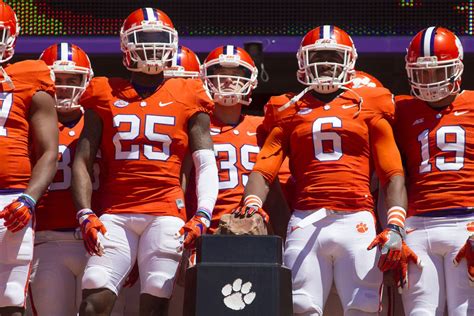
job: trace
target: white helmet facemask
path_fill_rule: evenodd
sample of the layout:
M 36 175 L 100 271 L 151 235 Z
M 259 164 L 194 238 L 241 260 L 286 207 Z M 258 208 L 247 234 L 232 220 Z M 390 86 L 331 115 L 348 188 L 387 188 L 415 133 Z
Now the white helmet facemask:
M 450 95 L 457 94 L 460 90 L 460 81 L 464 67 L 462 62 L 459 58 L 443 61 L 438 61 L 436 56 L 430 56 L 428 57 L 420 57 L 416 62 L 412 63 L 406 62 L 406 68 L 408 77 L 411 88 L 411 92 L 415 97 L 428 102 L 434 102 L 442 100 Z
M 238 55 L 231 56 L 221 55 L 218 60 L 212 61 L 204 65 L 203 66 L 203 76 L 206 88 L 213 98 L 214 102 L 226 106 L 232 106 L 238 104 L 249 105 L 251 102 L 250 94 L 257 85 L 258 70 L 240 59 Z M 239 72 L 243 75 L 233 74 L 218 74 L 217 70 L 221 68 L 238 69 L 235 73 Z
M 344 45 L 337 44 L 336 40 L 328 39 L 320 39 L 315 44 L 302 47 L 297 53 L 297 57 L 299 65 L 299 69 L 297 72 L 297 78 L 299 82 L 310 87 L 318 93 L 326 94 L 334 92 L 351 82 L 353 75 L 357 55 L 354 48 Z M 311 62 L 313 55 L 323 51 L 327 51 L 338 52 L 342 57 L 342 62 L 330 62 L 326 61 L 316 62 Z M 326 70 L 330 67 L 330 71 Z
M 142 24 L 121 32 L 121 41 L 122 51 L 128 56 L 125 58 L 130 58 L 130 64 L 134 66 L 127 66 L 127 69 L 137 72 L 142 72 L 148 74 L 158 74 L 162 72 L 167 65 L 171 63 L 174 54 L 176 53 L 178 45 L 178 38 L 177 31 L 170 27 L 166 26 L 160 21 L 143 21 Z

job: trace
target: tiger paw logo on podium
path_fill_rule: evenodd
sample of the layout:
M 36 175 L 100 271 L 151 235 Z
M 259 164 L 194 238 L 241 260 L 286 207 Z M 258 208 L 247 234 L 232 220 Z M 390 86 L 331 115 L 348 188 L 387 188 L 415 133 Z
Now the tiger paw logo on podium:
M 251 282 L 247 282 L 242 285 L 242 279 L 238 278 L 231 283 L 224 285 L 221 291 L 224 297 L 223 301 L 226 306 L 230 309 L 235 310 L 242 310 L 248 305 L 252 304 L 256 296 L 256 292 L 251 292 L 252 284 Z

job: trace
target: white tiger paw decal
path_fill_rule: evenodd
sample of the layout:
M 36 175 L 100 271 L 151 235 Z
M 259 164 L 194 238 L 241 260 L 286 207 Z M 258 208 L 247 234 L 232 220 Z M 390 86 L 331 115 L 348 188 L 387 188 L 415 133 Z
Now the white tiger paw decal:
M 226 306 L 230 309 L 235 310 L 242 310 L 248 305 L 252 304 L 256 296 L 256 292 L 250 292 L 252 287 L 252 282 L 247 282 L 244 284 L 242 284 L 242 279 L 238 278 L 231 284 L 227 284 L 223 287 L 221 291 L 224 297 L 223 301 Z

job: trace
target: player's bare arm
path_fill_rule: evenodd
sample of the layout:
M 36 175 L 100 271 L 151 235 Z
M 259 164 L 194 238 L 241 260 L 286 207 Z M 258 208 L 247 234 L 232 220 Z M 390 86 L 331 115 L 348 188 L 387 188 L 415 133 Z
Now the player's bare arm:
M 404 242 L 405 232 L 404 226 L 406 214 L 407 202 L 407 196 L 405 184 L 405 179 L 400 154 L 396 145 L 391 126 L 385 119 L 380 119 L 373 127 L 371 131 L 372 147 L 372 151 L 377 174 L 382 183 L 382 187 L 386 197 L 386 204 L 388 221 L 386 229 L 376 237 L 369 247 L 370 250 L 377 245 L 379 246 L 381 253 L 378 266 L 382 271 L 393 270 L 397 277 L 396 281 L 399 288 L 404 286 L 407 281 L 407 267 L 409 259 L 418 264 L 418 258 Z
M 92 110 L 86 110 L 84 116 L 84 127 L 77 145 L 72 171 L 72 189 L 73 199 L 77 209 L 90 208 L 91 206 L 92 184 L 93 166 L 97 152 L 99 148 L 102 134 L 102 122 L 99 116 Z
M 31 131 L 31 135 L 33 139 L 34 147 L 35 164 L 32 170 L 32 175 L 25 193 L 38 200 L 51 182 L 56 172 L 57 167 L 58 141 L 57 114 L 54 106 L 56 101 L 47 93 L 39 90 L 33 97 L 29 115 Z
M 190 118 L 188 126 L 189 142 L 190 152 L 193 153 L 197 150 L 204 149 L 213 149 L 213 143 L 209 132 L 210 124 L 210 118 L 208 114 L 201 112 L 196 114 Z
M 270 190 L 270 184 L 273 183 L 285 158 L 285 150 L 284 144 L 285 136 L 281 127 L 275 127 L 267 138 L 258 156 L 252 172 L 249 177 L 244 193 L 243 200 L 243 207 L 239 208 L 235 213 L 236 215 L 240 215 L 258 213 L 268 220 L 268 216 L 262 209 L 264 203 Z
M 198 201 L 196 213 L 178 232 L 177 237 L 184 236 L 183 246 L 187 248 L 193 247 L 196 238 L 205 233 L 210 224 L 212 213 L 218 193 L 218 173 L 213 148 L 213 143 L 210 134 L 210 118 L 208 114 L 204 113 L 196 113 L 190 120 L 188 124 L 189 146 L 196 171 L 196 189 Z
M 277 176 L 281 166 L 285 158 L 285 151 L 284 140 L 285 136 L 281 127 L 274 127 L 266 139 L 263 147 L 258 155 L 256 164 L 255 164 L 244 191 L 244 200 L 250 195 L 255 195 L 264 203 L 270 188 L 270 185 Z

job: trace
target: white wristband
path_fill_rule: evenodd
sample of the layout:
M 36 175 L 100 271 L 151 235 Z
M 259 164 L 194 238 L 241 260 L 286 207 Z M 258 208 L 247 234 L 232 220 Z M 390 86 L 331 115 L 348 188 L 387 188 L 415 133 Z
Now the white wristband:
M 388 218 L 387 220 L 388 224 L 391 224 L 396 225 L 402 228 L 404 228 L 405 227 L 406 211 L 403 207 L 397 206 L 393 206 L 388 210 L 387 214 Z
M 256 195 L 247 195 L 244 200 L 244 206 L 251 205 L 258 206 L 256 207 L 262 208 L 263 204 L 262 200 Z

